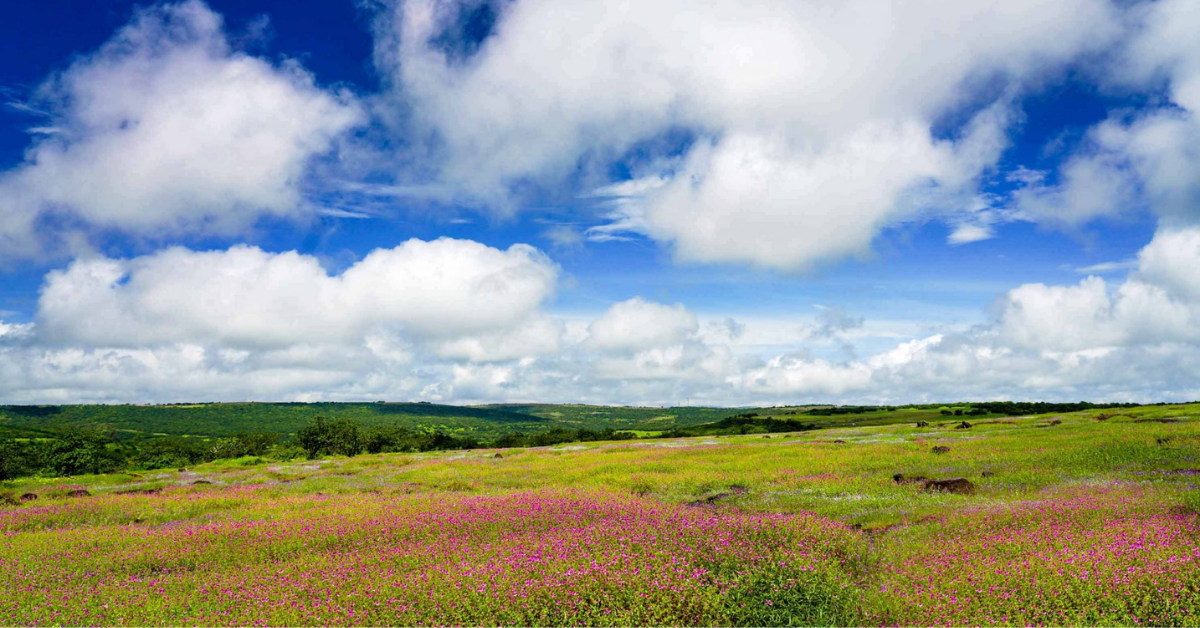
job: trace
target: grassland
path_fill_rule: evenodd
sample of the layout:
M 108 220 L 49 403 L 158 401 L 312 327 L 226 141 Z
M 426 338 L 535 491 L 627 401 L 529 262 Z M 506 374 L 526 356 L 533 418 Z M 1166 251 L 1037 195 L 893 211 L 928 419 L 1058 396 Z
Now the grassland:
M 1200 625 L 1200 407 L 1191 404 L 1010 418 L 972 418 L 970 429 L 959 428 L 960 417 L 928 416 L 928 427 L 915 428 L 916 415 L 893 415 L 890 422 L 783 434 L 705 437 L 577 444 L 547 448 L 376 455 L 285 463 L 249 458 L 149 473 L 16 481 L 4 489 L 12 494 L 35 493 L 39 499 L 0 508 L 0 620 L 3 625 L 311 624 L 624 625 Z M 945 493 L 894 480 L 896 476 L 970 480 L 971 494 Z

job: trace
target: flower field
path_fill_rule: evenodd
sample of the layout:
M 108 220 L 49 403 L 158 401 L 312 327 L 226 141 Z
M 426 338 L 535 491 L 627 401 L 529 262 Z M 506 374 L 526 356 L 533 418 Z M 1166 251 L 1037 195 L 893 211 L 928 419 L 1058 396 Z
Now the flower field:
M 491 497 L 383 496 L 379 495 L 271 497 L 258 488 L 242 488 L 227 496 L 179 491 L 159 496 L 114 496 L 95 500 L 83 509 L 102 519 L 106 512 L 138 512 L 161 521 L 163 512 L 186 510 L 224 514 L 186 523 L 72 525 L 74 504 L 9 513 L 4 525 L 9 540 L 20 529 L 20 541 L 0 550 L 0 571 L 8 597 L 0 603 L 5 623 L 23 625 L 58 624 L 415 625 L 436 624 L 581 625 L 829 623 L 854 622 L 857 590 L 847 577 L 859 562 L 863 544 L 847 526 L 814 516 L 728 513 L 682 508 L 630 497 L 591 493 L 522 493 Z
M 1200 407 L 1147 408 L 1119 417 L 1098 419 L 1087 413 L 978 423 L 972 428 L 884 426 L 779 435 L 592 444 L 557 448 L 364 457 L 274 464 L 249 459 L 157 473 L 27 481 L 4 490 L 39 498 L 0 509 L 0 625 L 1200 625 L 1200 499 Z M 970 479 L 972 492 L 952 495 L 897 481 L 896 476 Z

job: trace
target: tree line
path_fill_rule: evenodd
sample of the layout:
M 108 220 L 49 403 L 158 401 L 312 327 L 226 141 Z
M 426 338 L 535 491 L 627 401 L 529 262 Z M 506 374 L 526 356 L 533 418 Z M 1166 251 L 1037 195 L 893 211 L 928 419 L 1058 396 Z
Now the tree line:
M 302 457 L 314 458 L 333 455 L 353 456 L 365 453 L 409 452 L 474 449 L 483 447 L 502 448 L 545 446 L 571 442 L 626 439 L 635 437 L 634 433 L 623 431 L 558 428 L 539 433 L 508 432 L 487 444 L 469 436 L 458 436 L 438 431 L 415 430 L 399 426 L 363 426 L 349 419 L 329 419 L 319 415 L 292 436 L 269 433 L 242 433 L 219 439 L 164 437 L 127 441 L 116 440 L 114 430 L 102 425 L 55 433 L 46 438 L 0 440 L 0 481 L 32 476 L 56 477 L 182 467 L 225 459 L 253 457 L 284 461 Z

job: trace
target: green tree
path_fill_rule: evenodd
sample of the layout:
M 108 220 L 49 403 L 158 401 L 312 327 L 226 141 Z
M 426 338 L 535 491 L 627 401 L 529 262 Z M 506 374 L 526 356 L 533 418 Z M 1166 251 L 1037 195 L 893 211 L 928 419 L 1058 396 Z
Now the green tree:
M 311 459 L 321 455 L 339 455 L 354 456 L 362 451 L 362 443 L 360 439 L 358 425 L 352 421 L 344 419 L 335 419 L 331 421 L 322 416 L 314 417 L 313 422 L 297 432 L 297 440 Z
M 43 445 L 42 460 L 45 469 L 55 475 L 61 476 L 108 473 L 122 467 L 125 462 L 119 451 L 109 445 L 113 443 L 111 432 L 102 428 L 76 430 L 71 432 L 60 434 Z

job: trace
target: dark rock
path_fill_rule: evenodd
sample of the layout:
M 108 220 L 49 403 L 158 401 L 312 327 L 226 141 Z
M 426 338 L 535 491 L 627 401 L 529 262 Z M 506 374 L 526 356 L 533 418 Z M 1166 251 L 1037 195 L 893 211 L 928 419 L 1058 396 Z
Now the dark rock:
M 955 429 L 969 429 L 973 427 L 970 423 L 966 421 L 962 421 L 962 422 L 955 426 Z
M 847 441 L 839 439 L 832 441 L 835 444 L 847 444 Z
M 39 497 L 33 493 L 24 493 L 19 498 L 21 502 L 25 502 L 36 501 Z
M 917 476 L 907 477 L 900 473 L 898 473 L 893 476 L 893 480 L 895 483 L 903 485 L 908 484 L 922 484 L 930 479 L 923 476 Z
M 932 453 L 937 454 L 941 454 L 948 453 L 951 449 L 947 446 L 934 446 L 931 451 Z
M 947 492 L 955 494 L 973 494 L 975 487 L 970 481 L 964 478 L 954 478 L 945 480 L 928 480 L 923 483 L 923 488 L 927 491 Z
M 78 489 L 70 491 L 65 495 L 68 497 L 74 498 L 83 497 L 90 497 L 91 493 L 84 489 Z
M 924 428 L 929 426 L 929 423 L 925 421 L 920 421 L 916 423 L 916 427 L 919 428 Z
M 502 459 L 503 457 L 504 456 L 500 453 L 498 452 L 493 455 L 493 459 Z

